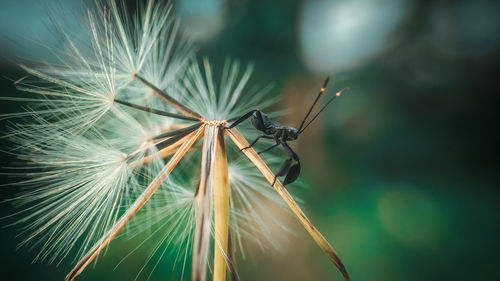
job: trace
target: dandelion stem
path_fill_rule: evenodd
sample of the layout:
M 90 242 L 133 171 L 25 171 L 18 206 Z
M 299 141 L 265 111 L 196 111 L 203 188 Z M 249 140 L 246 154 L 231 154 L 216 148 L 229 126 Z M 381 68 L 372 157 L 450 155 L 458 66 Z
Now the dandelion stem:
M 214 270 L 213 281 L 226 281 L 226 259 L 228 247 L 229 215 L 229 197 L 228 174 L 228 169 L 225 145 L 225 133 L 223 128 L 218 128 L 217 138 L 216 142 L 215 151 L 214 186 L 214 226 L 215 230 L 214 239 Z
M 215 126 L 205 126 L 205 130 L 201 166 L 200 183 L 196 195 L 196 199 L 197 203 L 195 211 L 196 218 L 196 222 L 193 246 L 192 263 L 192 281 L 205 281 L 207 268 L 211 227 L 213 207 L 213 176 L 215 153 L 217 140 L 217 136 L 219 129 Z
M 318 245 L 325 253 L 336 267 L 340 270 L 346 281 L 351 280 L 342 262 L 333 248 L 320 232 L 315 228 L 279 180 L 276 180 L 273 187 L 283 199 L 301 223 Z M 243 149 L 242 151 L 249 159 L 260 171 L 271 185 L 276 177 L 269 168 L 253 148 Z M 249 146 L 248 141 L 234 128 L 227 130 L 229 136 L 239 149 L 242 149 Z
M 170 117 L 183 120 L 194 121 L 199 121 L 199 119 L 178 114 L 171 113 L 164 111 L 150 108 L 142 106 L 128 102 L 120 100 L 115 98 L 114 101 L 120 104 L 139 110 L 147 112 L 158 115 Z
M 116 236 L 151 197 L 156 191 L 164 180 L 203 132 L 204 126 L 201 126 L 198 130 L 190 134 L 188 139 L 181 146 L 156 177 L 119 220 L 110 230 L 107 234 L 103 236 L 99 242 L 81 259 L 65 278 L 66 281 L 72 281 L 95 259 Z
M 154 94 L 156 95 L 168 104 L 172 106 L 181 113 L 187 116 L 193 117 L 197 120 L 203 120 L 203 117 L 197 113 L 188 108 L 163 91 L 158 88 L 144 78 L 140 76 L 137 74 L 133 75 L 146 85 L 152 89 Z

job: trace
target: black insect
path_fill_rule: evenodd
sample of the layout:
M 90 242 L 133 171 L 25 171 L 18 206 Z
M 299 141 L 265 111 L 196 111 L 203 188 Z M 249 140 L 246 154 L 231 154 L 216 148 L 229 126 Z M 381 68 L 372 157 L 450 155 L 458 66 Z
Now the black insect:
M 249 146 L 242 149 L 242 150 L 247 149 L 256 144 L 259 139 L 263 138 L 270 139 L 274 139 L 276 143 L 262 151 L 258 152 L 260 154 L 268 151 L 280 145 L 285 149 L 289 157 L 283 164 L 275 177 L 272 185 L 274 185 L 277 177 L 286 176 L 282 184 L 285 185 L 293 182 L 298 178 L 301 169 L 299 157 L 286 142 L 296 140 L 301 133 L 310 125 L 327 106 L 346 89 L 344 89 L 336 93 L 316 114 L 306 124 L 306 120 L 311 113 L 314 107 L 323 93 L 329 81 L 329 76 L 325 81 L 320 91 L 304 118 L 299 128 L 299 129 L 288 126 L 282 126 L 272 122 L 266 114 L 257 109 L 251 111 L 238 118 L 228 128 L 232 128 L 249 118 L 256 129 L 263 132 L 263 134 L 257 137 Z

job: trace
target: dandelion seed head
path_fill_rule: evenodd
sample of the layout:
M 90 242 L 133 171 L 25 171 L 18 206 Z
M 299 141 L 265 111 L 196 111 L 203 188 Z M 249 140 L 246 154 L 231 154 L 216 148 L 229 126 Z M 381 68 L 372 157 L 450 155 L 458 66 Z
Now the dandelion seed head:
M 184 72 L 187 65 L 193 57 L 193 50 L 188 39 L 181 36 L 178 22 L 171 14 L 171 6 L 151 1 L 139 6 L 136 16 L 130 19 L 125 15 L 124 7 L 111 0 L 103 4 L 97 4 L 96 11 L 88 10 L 88 24 L 82 28 L 88 28 L 88 40 L 74 40 L 61 22 L 54 22 L 55 28 L 68 46 L 63 51 L 53 50 L 57 61 L 50 63 L 42 63 L 32 66 L 22 66 L 29 76 L 16 84 L 19 90 L 34 94 L 33 97 L 11 99 L 34 103 L 29 111 L 13 115 L 8 117 L 28 117 L 37 116 L 51 121 L 51 126 L 58 126 L 76 134 L 80 133 L 93 125 L 109 112 L 113 105 L 113 99 L 118 98 L 144 105 L 166 110 L 168 107 L 151 93 L 151 89 L 133 79 L 137 73 L 143 75 L 158 87 L 164 89 L 175 83 Z
M 134 168 L 131 161 L 123 161 L 125 153 L 112 147 L 96 133 L 92 138 L 68 135 L 63 132 L 52 131 L 49 143 L 43 140 L 29 141 L 33 138 L 44 136 L 31 129 L 26 135 L 19 135 L 15 138 L 20 144 L 17 151 L 19 158 L 26 160 L 22 176 L 28 177 L 16 184 L 26 190 L 17 197 L 18 204 L 29 206 L 20 212 L 26 216 L 17 223 L 26 223 L 22 228 L 27 237 L 22 244 L 37 246 L 40 252 L 35 258 L 52 262 L 67 256 L 78 241 L 82 244 L 75 256 L 80 256 L 93 245 L 116 220 L 121 208 L 126 205 L 126 198 L 132 196 L 134 192 L 139 191 L 139 182 L 130 176 Z
M 191 123 L 153 114 L 139 107 L 171 113 L 180 113 L 157 96 L 156 90 L 137 77 L 143 77 L 150 83 L 204 118 L 203 126 L 214 127 L 254 109 L 266 109 L 278 100 L 267 95 L 272 87 L 250 86 L 253 64 L 241 67 L 239 61 L 226 59 L 220 74 L 215 73 L 207 58 L 200 64 L 194 59 L 194 50 L 189 41 L 180 33 L 178 20 L 171 15 L 171 6 L 152 0 L 140 5 L 134 18 L 127 17 L 123 6 L 110 0 L 103 5 L 98 4 L 95 11 L 87 11 L 88 42 L 74 41 L 62 25 L 57 28 L 67 43 L 67 48 L 61 53 L 57 52 L 58 62 L 22 67 L 29 75 L 17 83 L 18 89 L 34 95 L 27 98 L 11 98 L 28 104 L 25 112 L 3 116 L 7 118 L 20 118 L 23 122 L 16 122 L 6 136 L 17 145 L 10 152 L 25 162 L 21 172 L 13 175 L 25 177 L 16 184 L 26 190 L 17 197 L 18 204 L 24 205 L 19 223 L 26 238 L 21 244 L 36 248 L 39 252 L 36 259 L 51 262 L 59 261 L 69 256 L 81 257 L 111 229 L 125 209 L 129 207 L 165 168 L 165 163 L 156 146 L 157 136 L 190 126 Z M 186 262 L 195 230 L 196 188 L 199 178 L 200 152 L 188 151 L 181 165 L 166 178 L 132 223 L 125 229 L 128 234 L 137 235 L 145 230 L 158 239 L 154 249 L 173 247 L 177 249 L 176 260 Z M 239 152 L 229 150 L 230 227 L 238 246 L 243 249 L 244 240 L 251 240 L 264 248 L 267 240 L 272 246 L 271 228 L 276 227 L 286 231 L 286 226 L 276 220 L 267 225 L 263 218 L 271 206 L 285 207 L 283 202 L 266 180 L 250 162 L 239 160 Z M 241 124 L 246 136 L 251 137 L 257 133 L 255 129 L 247 130 Z M 281 160 L 269 152 L 266 159 L 269 163 Z M 213 224 L 211 220 L 208 225 L 214 235 Z
M 139 164 L 146 155 L 157 153 L 151 138 L 173 125 L 173 121 L 123 107 L 113 102 L 117 98 L 163 109 L 169 108 L 152 94 L 150 89 L 133 79 L 136 73 L 144 75 L 163 88 L 176 81 L 177 75 L 182 75 L 186 65 L 193 55 L 193 49 L 178 31 L 178 22 L 171 14 L 171 6 L 149 1 L 144 5 L 139 5 L 137 15 L 131 19 L 126 16 L 122 7 L 114 1 L 108 1 L 102 5 L 97 3 L 97 11 L 87 10 L 88 38 L 87 42 L 74 40 L 62 22 L 55 22 L 55 29 L 66 43 L 66 47 L 62 52 L 54 50 L 57 61 L 22 67 L 29 75 L 17 82 L 16 87 L 32 96 L 10 99 L 27 103 L 27 111 L 3 116 L 10 119 L 18 117 L 4 137 L 10 139 L 16 146 L 10 152 L 26 162 L 22 172 L 12 175 L 27 177 L 16 184 L 26 190 L 17 197 L 17 204 L 28 206 L 19 214 L 25 216 L 18 222 L 24 225 L 22 233 L 28 236 L 22 244 L 36 246 L 39 251 L 38 259 L 53 262 L 75 250 L 77 258 L 85 253 L 116 221 L 120 211 L 135 199 L 137 191 L 143 189 L 143 181 L 148 180 L 163 160 L 155 159 L 145 168 L 140 168 Z

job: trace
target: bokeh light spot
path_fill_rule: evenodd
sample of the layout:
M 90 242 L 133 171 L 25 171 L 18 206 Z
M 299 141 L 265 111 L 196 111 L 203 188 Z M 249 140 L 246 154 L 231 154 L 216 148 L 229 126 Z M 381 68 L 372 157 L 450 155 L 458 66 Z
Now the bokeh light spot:
M 378 201 L 377 208 L 379 218 L 385 231 L 397 239 L 411 246 L 423 246 L 433 244 L 437 238 L 442 228 L 442 215 L 437 204 L 425 193 L 415 188 L 405 186 L 405 187 L 390 189 L 384 192 Z
M 406 15 L 407 7 L 407 0 L 396 1 L 388 0 L 341 0 L 339 1 L 309 1 L 303 6 L 300 24 L 300 42 L 304 60 L 308 67 L 315 71 L 326 72 L 351 67 L 377 54 L 387 46 L 387 42 L 390 34 Z

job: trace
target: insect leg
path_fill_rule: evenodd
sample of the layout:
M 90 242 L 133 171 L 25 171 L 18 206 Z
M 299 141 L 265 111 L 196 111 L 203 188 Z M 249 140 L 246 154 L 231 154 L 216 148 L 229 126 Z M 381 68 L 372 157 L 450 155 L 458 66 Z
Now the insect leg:
M 285 150 L 289 155 L 289 156 L 297 161 L 299 161 L 299 157 L 298 156 L 291 148 L 286 142 L 282 141 L 279 143 L 281 143 Z
M 278 176 L 279 177 L 285 175 L 288 171 L 289 170 L 293 159 L 292 158 L 288 158 L 283 164 L 278 172 L 275 176 L 272 184 L 273 186 L 275 182 Z
M 274 148 L 280 144 L 278 143 L 275 144 L 267 148 L 262 151 L 258 152 L 258 154 L 261 154 L 270 150 Z
M 240 151 L 242 151 L 251 147 L 256 144 L 258 140 L 262 138 L 272 139 L 275 137 L 271 136 L 265 135 L 261 135 L 259 136 L 248 146 L 244 148 L 240 149 Z
M 245 114 L 240 117 L 229 126 L 228 129 L 230 129 L 234 127 L 240 123 L 251 117 L 255 112 L 260 111 L 257 109 L 250 111 L 249 112 Z M 232 121 L 233 119 L 234 118 L 230 119 L 227 121 Z
M 300 161 L 298 156 L 290 147 L 286 142 L 281 142 L 282 145 L 290 156 L 298 162 L 289 168 L 285 178 L 283 182 L 283 186 L 284 185 L 294 182 L 297 179 L 299 175 L 301 170 Z

